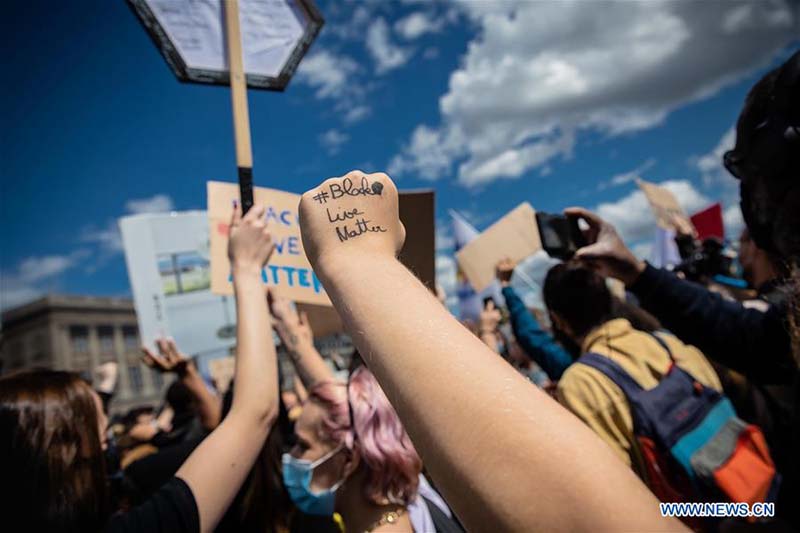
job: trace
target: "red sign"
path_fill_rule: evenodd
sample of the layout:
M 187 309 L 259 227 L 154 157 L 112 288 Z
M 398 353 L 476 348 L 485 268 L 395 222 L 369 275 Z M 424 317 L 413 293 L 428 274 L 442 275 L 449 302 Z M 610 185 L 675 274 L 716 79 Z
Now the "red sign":
M 723 222 L 721 205 L 718 202 L 709 207 L 691 216 L 691 220 L 697 231 L 699 240 L 704 240 L 710 237 L 716 237 L 724 240 L 725 234 Z

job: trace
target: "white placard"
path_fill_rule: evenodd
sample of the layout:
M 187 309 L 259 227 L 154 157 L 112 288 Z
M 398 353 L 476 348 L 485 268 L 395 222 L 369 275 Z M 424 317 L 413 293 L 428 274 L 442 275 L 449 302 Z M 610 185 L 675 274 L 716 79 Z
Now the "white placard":
M 225 44 L 223 6 L 221 0 L 147 0 L 150 8 L 189 67 L 206 70 L 228 70 L 228 61 Z M 239 4 L 243 49 L 244 72 L 269 77 L 277 77 L 303 34 L 304 27 L 289 2 L 282 0 L 240 0 Z
M 146 345 L 153 346 L 153 341 L 160 336 L 172 336 L 183 353 L 198 356 L 203 368 L 208 360 L 228 354 L 235 341 L 235 303 L 233 297 L 213 295 L 210 290 L 210 277 L 208 219 L 205 211 L 190 211 L 181 213 L 136 215 L 120 218 L 120 224 L 127 267 L 138 320 L 141 340 Z

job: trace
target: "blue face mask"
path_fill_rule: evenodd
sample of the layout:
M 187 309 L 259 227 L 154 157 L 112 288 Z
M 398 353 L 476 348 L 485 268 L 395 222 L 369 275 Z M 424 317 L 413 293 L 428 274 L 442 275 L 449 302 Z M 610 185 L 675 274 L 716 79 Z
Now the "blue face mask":
M 313 462 L 306 460 L 298 459 L 287 453 L 282 455 L 282 473 L 284 484 L 292 501 L 303 512 L 310 515 L 331 516 L 334 512 L 335 496 L 336 490 L 343 484 L 344 478 L 329 488 L 317 493 L 312 492 L 310 485 L 314 469 L 325 462 L 343 448 L 341 446 Z

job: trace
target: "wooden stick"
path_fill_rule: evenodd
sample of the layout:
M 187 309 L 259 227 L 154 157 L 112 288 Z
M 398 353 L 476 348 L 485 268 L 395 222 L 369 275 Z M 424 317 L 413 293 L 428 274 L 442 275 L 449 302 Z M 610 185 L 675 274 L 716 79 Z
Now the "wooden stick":
M 246 81 L 243 67 L 241 35 L 239 17 L 238 0 L 224 0 L 225 12 L 226 34 L 234 127 L 236 154 L 241 201 L 243 213 L 247 212 L 253 204 L 252 155 Z

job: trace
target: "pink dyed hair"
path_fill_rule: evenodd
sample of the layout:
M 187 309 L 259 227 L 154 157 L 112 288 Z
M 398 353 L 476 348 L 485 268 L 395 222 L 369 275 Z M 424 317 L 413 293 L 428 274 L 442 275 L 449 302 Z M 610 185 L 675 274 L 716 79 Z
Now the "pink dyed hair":
M 347 400 L 336 389 L 342 385 L 331 382 L 320 383 L 309 391 L 309 398 L 324 408 L 323 428 L 331 440 L 359 453 L 368 470 L 368 480 L 365 489 L 367 497 L 376 504 L 382 504 L 386 500 L 397 505 L 408 505 L 416 496 L 418 485 L 418 477 L 422 467 L 422 462 L 396 413 L 372 373 L 365 367 L 359 367 L 352 375 L 349 384 L 348 395 L 355 423 L 350 425 L 350 411 Z

